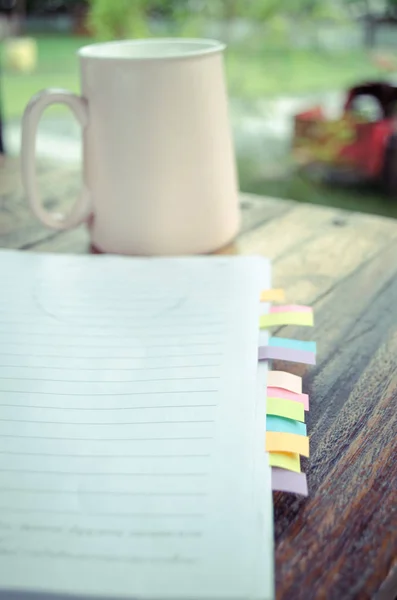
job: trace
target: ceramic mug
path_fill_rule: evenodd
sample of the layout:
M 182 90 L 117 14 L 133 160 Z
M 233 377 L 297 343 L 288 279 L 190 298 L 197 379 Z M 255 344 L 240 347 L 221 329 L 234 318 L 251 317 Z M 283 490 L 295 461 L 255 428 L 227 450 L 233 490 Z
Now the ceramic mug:
M 29 103 L 23 116 L 21 161 L 23 182 L 32 211 L 48 227 L 65 230 L 85 222 L 89 223 L 92 244 L 98 251 L 127 254 L 185 254 L 210 252 L 225 245 L 236 235 L 239 225 L 239 212 L 235 162 L 228 113 L 227 98 L 223 67 L 223 44 L 215 41 L 196 39 L 154 39 L 93 44 L 80 49 L 82 97 L 66 91 L 51 89 L 40 92 Z M 39 121 L 44 108 L 57 103 L 68 105 L 83 129 L 83 186 L 69 214 L 56 215 L 46 211 L 40 201 L 35 171 L 35 140 Z

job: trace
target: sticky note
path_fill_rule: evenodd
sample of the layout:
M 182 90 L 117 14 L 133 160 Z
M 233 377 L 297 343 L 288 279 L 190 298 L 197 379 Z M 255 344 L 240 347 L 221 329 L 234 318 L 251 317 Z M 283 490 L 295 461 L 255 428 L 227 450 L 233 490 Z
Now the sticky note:
M 283 289 L 271 289 L 269 290 L 265 290 L 261 292 L 260 299 L 261 302 L 284 302 L 285 300 L 285 294 Z
M 270 307 L 270 313 L 291 312 L 299 312 L 312 313 L 313 311 L 312 307 L 301 305 L 283 305 L 279 306 L 274 306 Z
M 259 322 L 260 328 L 266 328 L 276 326 L 290 325 L 305 326 L 313 326 L 313 312 L 283 312 L 281 313 L 271 313 L 259 316 Z
M 297 340 L 287 338 L 279 337 L 270 337 L 268 344 L 271 346 L 286 348 L 305 351 L 309 352 L 316 353 L 317 349 L 316 348 L 316 342 L 309 341 Z
M 267 397 L 266 402 L 266 414 L 279 416 L 304 422 L 304 408 L 303 404 L 289 400 L 271 397 Z
M 272 346 L 260 346 L 258 352 L 258 360 L 282 360 L 292 362 L 312 365 L 316 364 L 316 356 L 314 353 L 305 351 Z
M 266 430 L 268 431 L 290 433 L 295 433 L 299 435 L 307 436 L 307 429 L 305 424 L 299 421 L 291 419 L 273 415 L 266 415 Z
M 286 452 L 297 453 L 303 456 L 309 457 L 309 438 L 298 434 L 274 432 L 266 432 L 265 448 L 267 452 Z
M 291 400 L 303 404 L 305 411 L 309 411 L 309 398 L 308 394 L 298 394 L 281 388 L 275 387 L 267 387 L 267 396 L 270 397 L 281 398 Z
M 300 394 L 302 393 L 302 378 L 298 376 L 282 371 L 269 371 L 267 377 L 267 385 L 270 387 L 277 387 L 288 390 L 295 393 Z
M 298 473 L 276 467 L 271 468 L 271 474 L 272 490 L 300 494 L 304 496 L 308 495 L 307 479 L 305 473 Z
M 270 452 L 268 456 L 269 456 L 269 465 L 273 467 L 277 467 L 293 471 L 299 473 L 301 472 L 300 463 L 300 457 L 298 453 Z

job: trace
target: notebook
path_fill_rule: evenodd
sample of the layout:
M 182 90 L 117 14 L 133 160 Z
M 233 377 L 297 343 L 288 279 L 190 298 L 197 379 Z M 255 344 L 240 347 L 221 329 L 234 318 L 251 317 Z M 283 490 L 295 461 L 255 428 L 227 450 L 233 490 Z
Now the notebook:
M 258 361 L 258 343 L 268 341 L 268 331 L 259 332 L 261 290 L 271 288 L 270 261 L 259 257 L 138 258 L 31 254 L 3 250 L 0 254 L 1 293 L 0 298 L 0 597 L 10 599 L 122 598 L 160 600 L 271 600 L 274 596 L 273 521 L 270 468 L 264 445 L 268 361 Z

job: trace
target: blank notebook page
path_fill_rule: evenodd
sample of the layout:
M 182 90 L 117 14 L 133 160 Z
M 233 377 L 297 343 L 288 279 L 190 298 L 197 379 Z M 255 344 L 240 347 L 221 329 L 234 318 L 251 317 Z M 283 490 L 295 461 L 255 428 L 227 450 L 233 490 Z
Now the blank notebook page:
M 0 598 L 28 598 L 33 591 L 41 598 L 61 598 L 69 594 L 84 597 L 162 599 L 268 599 L 273 597 L 272 507 L 269 472 L 264 455 L 264 412 L 266 373 L 257 371 L 259 292 L 270 285 L 270 268 L 267 260 L 254 257 L 215 257 L 148 259 L 95 256 L 44 255 L 2 251 L 0 255 L 1 294 L 0 299 Z

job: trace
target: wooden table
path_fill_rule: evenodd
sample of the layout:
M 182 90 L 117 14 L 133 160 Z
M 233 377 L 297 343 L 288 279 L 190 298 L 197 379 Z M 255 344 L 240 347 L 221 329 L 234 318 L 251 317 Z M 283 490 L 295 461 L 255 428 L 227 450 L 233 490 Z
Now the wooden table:
M 311 438 L 311 458 L 304 466 L 308 474 L 310 493 L 309 499 L 275 493 L 276 582 L 278 600 L 304 600 L 393 599 L 397 594 L 397 222 L 389 219 L 281 200 L 242 195 L 243 225 L 240 238 L 224 252 L 244 254 L 263 253 L 274 261 L 274 286 L 285 287 L 288 301 L 313 305 L 315 310 L 314 338 L 318 343 L 318 365 L 310 368 L 276 364 L 304 376 L 304 389 L 310 394 L 311 408 L 308 417 L 308 428 Z M 29 214 L 20 185 L 17 164 L 8 160 L 0 171 L 0 246 L 39 251 L 85 253 L 88 249 L 88 236 L 84 228 L 61 233 L 45 229 Z M 44 166 L 39 167 L 39 177 L 45 202 L 52 210 L 70 204 L 78 185 L 78 178 L 72 169 Z M 303 338 L 302 330 L 283 328 L 283 335 Z M 311 330 L 305 338 L 314 337 Z

